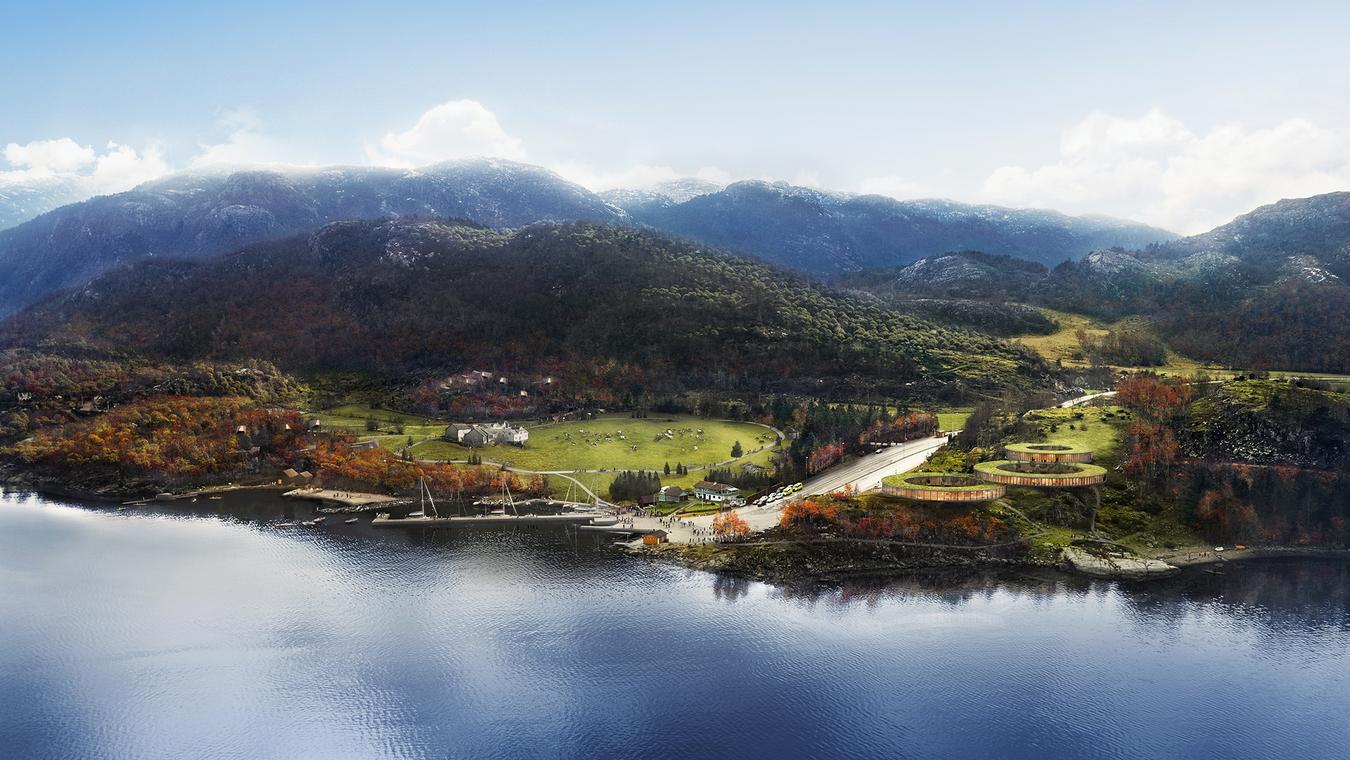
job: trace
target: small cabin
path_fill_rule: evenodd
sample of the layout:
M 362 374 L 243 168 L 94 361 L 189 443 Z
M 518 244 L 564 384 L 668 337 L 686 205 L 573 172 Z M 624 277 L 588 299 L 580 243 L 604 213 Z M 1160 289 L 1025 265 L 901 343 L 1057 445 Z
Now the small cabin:
M 653 546 L 663 543 L 668 543 L 668 532 L 663 530 L 657 530 L 643 535 L 643 545 Z

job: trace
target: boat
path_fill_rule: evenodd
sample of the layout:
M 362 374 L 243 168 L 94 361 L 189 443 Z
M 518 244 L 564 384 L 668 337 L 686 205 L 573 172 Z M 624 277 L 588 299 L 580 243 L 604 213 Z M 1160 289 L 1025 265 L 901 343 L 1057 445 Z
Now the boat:
M 358 518 L 353 517 L 346 520 L 345 519 L 345 524 L 354 524 L 358 522 Z
M 279 523 L 274 523 L 272 527 L 279 527 L 277 528 L 286 527 L 293 527 L 297 524 L 294 522 L 281 522 Z

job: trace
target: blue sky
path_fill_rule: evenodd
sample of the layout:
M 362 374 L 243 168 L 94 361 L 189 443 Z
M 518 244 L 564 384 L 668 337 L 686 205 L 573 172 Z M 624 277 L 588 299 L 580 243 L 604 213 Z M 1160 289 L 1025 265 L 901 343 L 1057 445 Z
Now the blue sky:
M 1350 186 L 1350 67 L 1344 63 L 1350 3 L 974 3 L 686 3 L 665 7 L 617 3 L 262 3 L 46 3 L 8 6 L 0 62 L 0 145 L 13 146 L 0 161 L 0 180 L 17 181 L 46 172 L 95 173 L 99 158 L 121 149 L 100 180 L 108 187 L 165 171 L 218 162 L 318 164 L 415 163 L 490 151 L 545 165 L 594 188 L 696 173 L 719 180 L 758 177 L 905 197 L 933 196 L 1136 217 L 1184 231 L 1202 229 L 1262 202 Z

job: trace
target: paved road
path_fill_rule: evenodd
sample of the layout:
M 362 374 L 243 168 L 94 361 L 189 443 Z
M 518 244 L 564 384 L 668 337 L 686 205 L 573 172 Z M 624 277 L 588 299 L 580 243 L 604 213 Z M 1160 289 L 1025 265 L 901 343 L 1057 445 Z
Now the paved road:
M 1084 404 L 1096 399 L 1114 397 L 1117 391 L 1108 391 L 1099 393 L 1089 394 L 1068 400 L 1057 405 L 1060 408 L 1068 408 Z
M 932 452 L 947 442 L 947 436 L 915 440 L 883 449 L 880 453 L 871 454 L 832 468 L 818 476 L 804 481 L 804 488 L 792 496 L 762 507 L 740 507 L 737 511 L 755 533 L 779 525 L 783 508 L 790 502 L 807 496 L 831 493 L 851 484 L 859 492 L 877 488 L 885 476 L 912 470 L 920 466 Z M 687 543 L 698 540 L 693 529 L 705 529 L 711 526 L 713 515 L 705 515 L 682 520 L 673 527 L 661 525 L 655 518 L 639 518 L 636 524 L 641 527 L 661 527 L 670 533 L 669 538 L 673 543 Z
M 883 449 L 878 453 L 870 454 L 848 463 L 830 468 L 820 475 L 805 481 L 801 496 L 831 493 L 851 484 L 858 493 L 879 487 L 882 479 L 886 476 L 915 469 L 922 464 L 932 452 L 947 442 L 948 436 L 923 438 Z

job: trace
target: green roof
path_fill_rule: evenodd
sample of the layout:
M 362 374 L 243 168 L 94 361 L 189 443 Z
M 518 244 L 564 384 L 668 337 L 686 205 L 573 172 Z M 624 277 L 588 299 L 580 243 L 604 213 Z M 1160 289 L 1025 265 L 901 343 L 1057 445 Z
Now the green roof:
M 1045 442 L 1017 443 L 1005 445 L 1005 450 L 1027 453 L 1058 454 L 1088 454 L 1093 453 L 1093 449 L 1078 445 L 1052 441 Z
M 973 475 L 965 473 L 911 472 L 902 474 L 884 477 L 882 483 L 886 486 L 908 488 L 918 490 L 943 491 L 970 491 L 989 490 L 994 484 L 977 480 Z M 958 477 L 972 481 L 969 485 L 937 486 L 911 482 L 910 479 L 931 478 L 935 477 L 948 478 Z
M 1045 463 L 1058 467 L 1073 468 L 1073 472 L 1062 473 L 1030 472 L 1002 469 L 1004 465 L 1010 465 L 1024 466 L 1034 464 L 1028 462 L 1013 460 L 998 460 L 975 464 L 976 473 L 988 473 L 1003 476 L 1018 476 L 1052 481 L 1087 476 L 1106 476 L 1106 469 L 1094 464 L 1065 462 Z

